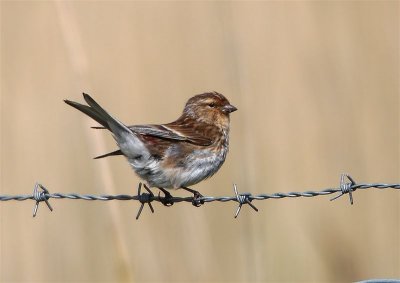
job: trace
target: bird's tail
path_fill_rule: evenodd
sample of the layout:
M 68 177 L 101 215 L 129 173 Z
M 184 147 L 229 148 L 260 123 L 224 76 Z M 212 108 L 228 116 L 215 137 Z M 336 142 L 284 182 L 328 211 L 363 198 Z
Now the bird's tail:
M 84 105 L 73 101 L 68 100 L 64 100 L 64 102 L 82 112 L 90 117 L 96 121 L 104 127 L 112 132 L 113 136 L 121 150 L 123 154 L 129 158 L 131 157 L 135 157 L 144 150 L 142 142 L 138 138 L 136 134 L 132 132 L 129 128 L 112 116 L 105 110 L 91 97 L 87 94 L 83 92 L 83 96 L 88 105 Z
M 64 100 L 64 102 L 82 112 L 90 117 L 109 130 L 111 130 L 104 116 L 105 115 L 101 115 L 98 110 L 87 105 L 85 105 L 72 101 L 68 100 Z M 87 102 L 86 97 L 87 97 L 94 101 L 88 94 L 83 93 L 83 96 Z M 105 110 L 100 107 L 101 111 L 107 113 Z
M 79 103 L 67 100 L 64 100 L 66 103 L 82 112 L 92 118 L 106 128 L 111 131 L 114 135 L 118 135 L 121 133 L 127 133 L 131 134 L 132 132 L 122 123 L 112 116 L 105 110 L 91 97 L 87 94 L 83 92 L 83 96 L 88 105 L 84 105 Z

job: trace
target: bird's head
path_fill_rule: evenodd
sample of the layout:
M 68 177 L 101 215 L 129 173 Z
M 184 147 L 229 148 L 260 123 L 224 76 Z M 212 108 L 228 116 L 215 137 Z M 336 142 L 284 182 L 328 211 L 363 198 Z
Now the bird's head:
M 200 122 L 203 122 L 209 124 L 214 124 L 224 128 L 229 126 L 229 117 L 231 113 L 237 110 L 237 108 L 229 103 L 229 102 L 222 94 L 215 92 L 210 92 L 206 93 L 200 94 L 189 99 L 184 108 L 183 115 L 188 116 Z

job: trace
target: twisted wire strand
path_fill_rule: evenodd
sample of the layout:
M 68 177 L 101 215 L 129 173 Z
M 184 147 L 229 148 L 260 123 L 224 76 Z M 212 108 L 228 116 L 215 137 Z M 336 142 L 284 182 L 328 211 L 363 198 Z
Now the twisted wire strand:
M 185 202 L 190 202 L 197 207 L 200 204 L 211 202 L 225 202 L 234 201 L 239 204 L 235 214 L 236 219 L 242 206 L 247 204 L 256 211 L 259 211 L 251 202 L 254 200 L 259 200 L 306 197 L 310 197 L 323 196 L 338 193 L 332 200 L 336 199 L 346 194 L 350 196 L 350 203 L 353 204 L 353 198 L 351 193 L 357 190 L 362 190 L 374 188 L 377 189 L 400 189 L 400 184 L 374 183 L 364 183 L 356 184 L 354 180 L 347 174 L 341 174 L 340 188 L 329 188 L 318 191 L 290 192 L 281 192 L 269 194 L 263 194 L 253 195 L 249 193 L 238 193 L 235 183 L 234 188 L 235 196 L 203 196 L 199 198 L 189 197 L 174 197 L 168 198 L 168 202 L 174 203 Z M 49 209 L 53 211 L 48 201 L 50 199 L 63 199 L 97 201 L 109 201 L 113 200 L 126 201 L 132 200 L 142 202 L 136 218 L 138 219 L 146 203 L 148 204 L 152 212 L 154 212 L 151 202 L 155 201 L 165 203 L 165 197 L 155 195 L 145 186 L 146 192 L 141 193 L 141 182 L 139 185 L 137 195 L 128 195 L 124 194 L 116 195 L 98 195 L 70 193 L 50 193 L 43 185 L 36 183 L 34 189 L 33 194 L 27 195 L 0 195 L 0 201 L 15 201 L 36 200 L 33 217 L 35 216 L 40 202 L 45 201 Z M 346 182 L 346 178 L 351 182 Z
M 139 200 L 140 195 L 128 195 L 124 194 L 116 195 L 96 195 L 88 194 L 66 193 L 49 193 L 44 195 L 49 198 L 60 199 L 85 200 L 92 201 L 130 200 Z M 249 195 L 248 199 L 253 200 L 280 199 L 285 198 L 312 197 L 328 195 L 341 192 L 341 188 L 329 188 L 319 191 L 290 192 L 284 193 L 283 192 L 270 194 Z M 380 189 L 400 189 L 400 184 L 373 183 L 367 184 L 358 184 L 352 187 L 352 190 L 361 189 L 361 190 L 373 188 Z M 32 194 L 26 194 L 24 195 L 0 195 L 0 201 L 9 201 L 13 200 L 18 201 L 33 200 L 34 198 Z M 205 196 L 198 199 L 207 202 L 212 202 L 216 201 L 220 202 L 237 201 L 236 196 L 218 196 L 214 197 L 210 196 Z M 175 203 L 180 202 L 192 202 L 194 197 L 172 197 L 171 201 Z M 161 202 L 164 197 L 154 196 L 149 200 Z

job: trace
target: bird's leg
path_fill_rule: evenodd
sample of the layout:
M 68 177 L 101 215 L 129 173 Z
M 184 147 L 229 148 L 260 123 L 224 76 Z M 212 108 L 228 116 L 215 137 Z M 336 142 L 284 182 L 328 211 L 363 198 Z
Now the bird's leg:
M 204 200 L 198 200 L 204 196 L 199 192 L 195 190 L 191 189 L 187 187 L 180 187 L 183 189 L 193 194 L 193 199 L 192 204 L 197 207 L 198 207 L 203 204 L 204 204 Z
M 160 196 L 159 194 L 160 201 L 163 205 L 168 206 L 172 206 L 174 204 L 172 200 L 173 196 L 165 189 L 160 187 L 157 188 L 162 191 L 164 194 L 164 198 L 160 198 Z

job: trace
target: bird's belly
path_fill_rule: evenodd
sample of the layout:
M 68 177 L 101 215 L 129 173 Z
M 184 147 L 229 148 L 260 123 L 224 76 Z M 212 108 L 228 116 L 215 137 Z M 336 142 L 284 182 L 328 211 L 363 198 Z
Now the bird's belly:
M 172 170 L 171 178 L 172 182 L 174 188 L 178 188 L 184 186 L 190 186 L 196 184 L 205 179 L 210 177 L 216 173 L 222 165 L 225 159 L 225 155 L 220 154 L 216 154 L 215 151 L 201 150 L 201 152 L 195 152 L 187 157 L 183 166 Z
M 162 160 L 155 160 L 150 161 L 144 166 L 135 166 L 130 162 L 136 173 L 143 179 L 147 181 L 149 185 L 153 187 L 172 188 L 179 188 L 193 185 L 211 176 L 219 170 L 225 160 L 226 154 L 224 150 L 215 152 L 207 149 L 202 149 L 200 150 L 196 150 L 179 160 L 174 158 L 174 156 L 168 156 Z

